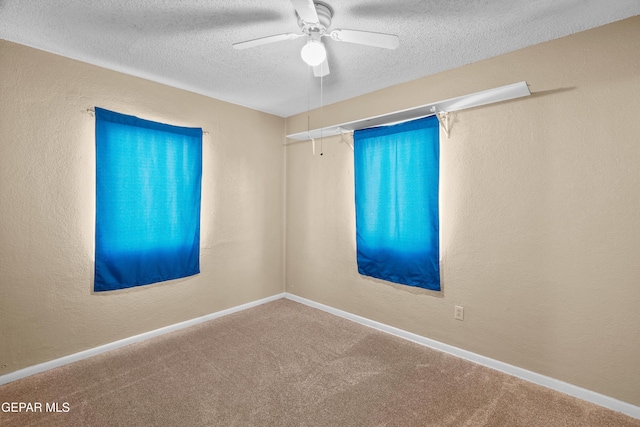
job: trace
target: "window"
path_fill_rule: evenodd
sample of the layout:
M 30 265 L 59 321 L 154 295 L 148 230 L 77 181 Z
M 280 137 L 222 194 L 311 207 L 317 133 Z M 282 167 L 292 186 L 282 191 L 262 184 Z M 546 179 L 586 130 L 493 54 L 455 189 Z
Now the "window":
M 435 116 L 425 118 L 390 126 L 366 129 L 354 132 L 354 150 L 357 261 L 359 274 L 392 282 L 434 290 L 440 290 L 438 197 L 439 167 L 439 122 Z
M 144 285 L 199 274 L 200 216 L 202 161 L 202 130 L 198 128 L 187 128 L 158 123 L 101 109 L 95 107 L 96 123 L 96 214 L 94 291 L 106 291 Z

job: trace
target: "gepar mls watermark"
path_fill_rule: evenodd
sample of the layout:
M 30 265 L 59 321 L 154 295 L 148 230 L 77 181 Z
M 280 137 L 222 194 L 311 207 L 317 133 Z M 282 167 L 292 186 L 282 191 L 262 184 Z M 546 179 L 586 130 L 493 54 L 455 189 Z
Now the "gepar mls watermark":
M 1 402 L 0 410 L 5 413 L 44 413 L 42 412 L 51 413 L 65 413 L 70 411 L 70 406 L 68 402 Z

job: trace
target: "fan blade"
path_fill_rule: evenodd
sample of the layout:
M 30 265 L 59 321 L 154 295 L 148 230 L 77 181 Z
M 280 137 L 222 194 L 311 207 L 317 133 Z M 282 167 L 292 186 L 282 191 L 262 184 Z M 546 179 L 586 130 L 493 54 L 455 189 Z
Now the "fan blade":
M 304 22 L 312 24 L 319 23 L 319 19 L 316 10 L 313 0 L 291 0 L 291 2 L 299 16 Z
M 328 61 L 325 57 L 325 59 L 320 65 L 313 67 L 314 76 L 317 77 L 322 77 L 327 75 L 330 73 L 329 68 Z
M 399 39 L 397 35 L 388 34 L 353 30 L 337 29 L 330 32 L 331 39 L 338 41 L 353 43 L 377 47 L 389 49 L 396 49 L 399 45 Z
M 286 40 L 292 40 L 303 36 L 303 34 L 289 33 L 285 33 L 287 34 L 282 34 L 264 37 L 246 41 L 233 44 L 233 48 L 239 50 L 250 48 L 262 45 L 281 41 Z

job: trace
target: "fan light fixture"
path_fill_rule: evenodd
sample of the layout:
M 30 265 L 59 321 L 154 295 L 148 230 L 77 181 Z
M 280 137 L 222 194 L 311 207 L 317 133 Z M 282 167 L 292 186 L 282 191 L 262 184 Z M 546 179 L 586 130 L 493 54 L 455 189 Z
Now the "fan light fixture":
M 301 56 L 304 61 L 310 66 L 314 67 L 320 65 L 326 58 L 326 49 L 321 41 L 317 40 L 310 39 L 303 47 L 301 51 Z

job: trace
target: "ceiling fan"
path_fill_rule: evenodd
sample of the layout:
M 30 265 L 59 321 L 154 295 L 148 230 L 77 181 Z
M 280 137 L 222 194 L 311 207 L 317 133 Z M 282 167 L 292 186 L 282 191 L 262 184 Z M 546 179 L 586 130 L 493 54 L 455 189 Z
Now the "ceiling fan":
M 396 49 L 399 45 L 399 39 L 396 35 L 365 31 L 342 29 L 329 30 L 333 15 L 333 10 L 329 5 L 323 2 L 311 0 L 290 0 L 296 10 L 298 18 L 298 25 L 303 33 L 286 33 L 259 38 L 233 44 L 234 48 L 240 50 L 285 40 L 291 40 L 306 36 L 308 40 L 301 50 L 301 57 L 309 65 L 313 67 L 314 75 L 320 77 L 329 74 L 329 67 L 326 55 L 326 50 L 320 38 L 328 36 L 335 41 L 352 43 L 388 49 Z

